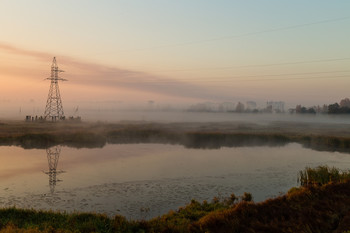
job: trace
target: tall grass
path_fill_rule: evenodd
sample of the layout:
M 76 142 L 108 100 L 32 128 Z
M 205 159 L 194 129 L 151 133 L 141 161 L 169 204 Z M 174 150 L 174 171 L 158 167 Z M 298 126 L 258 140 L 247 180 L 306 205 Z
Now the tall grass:
M 338 169 L 334 167 L 331 168 L 327 166 L 319 166 L 315 168 L 307 167 L 303 170 L 299 172 L 298 177 L 298 182 L 302 186 L 306 187 L 316 185 L 322 185 L 326 184 L 330 182 L 343 182 L 349 180 L 350 180 L 350 171 L 341 171 Z

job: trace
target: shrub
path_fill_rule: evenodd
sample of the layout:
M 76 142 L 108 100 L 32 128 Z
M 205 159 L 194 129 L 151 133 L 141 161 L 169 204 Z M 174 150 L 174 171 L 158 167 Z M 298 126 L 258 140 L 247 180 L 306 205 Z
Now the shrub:
M 243 196 L 241 197 L 242 199 L 242 201 L 250 202 L 253 201 L 253 197 L 251 193 L 244 192 Z

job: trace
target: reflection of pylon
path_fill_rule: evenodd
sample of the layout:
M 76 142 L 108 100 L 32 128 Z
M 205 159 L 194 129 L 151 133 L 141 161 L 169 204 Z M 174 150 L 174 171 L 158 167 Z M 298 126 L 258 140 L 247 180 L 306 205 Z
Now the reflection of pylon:
M 51 148 L 46 149 L 48 162 L 49 167 L 49 171 L 44 173 L 49 175 L 49 181 L 50 189 L 51 193 L 53 193 L 57 182 L 61 181 L 62 180 L 57 180 L 57 175 L 64 172 L 65 171 L 57 171 L 57 167 L 60 154 L 61 150 L 61 148 L 60 146 L 56 146 Z
M 45 110 L 44 117 L 45 119 L 50 118 L 48 119 L 56 120 L 63 119 L 64 117 L 62 102 L 59 89 L 58 81 L 68 81 L 65 79 L 63 79 L 58 76 L 58 73 L 63 72 L 63 71 L 59 69 L 56 62 L 56 58 L 54 56 L 53 61 L 51 68 L 51 76 L 46 79 L 51 80 L 51 82 L 48 97 Z

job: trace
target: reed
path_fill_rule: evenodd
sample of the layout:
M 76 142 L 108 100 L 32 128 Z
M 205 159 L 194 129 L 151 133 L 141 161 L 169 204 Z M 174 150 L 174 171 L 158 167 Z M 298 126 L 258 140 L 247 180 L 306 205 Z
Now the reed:
M 349 180 L 350 180 L 350 171 L 341 171 L 338 169 L 334 167 L 331 168 L 327 166 L 319 166 L 315 168 L 313 168 L 307 167 L 303 170 L 299 172 L 298 177 L 298 183 L 300 183 L 300 185 L 305 187 L 309 186 L 318 185 L 322 185 L 326 184 L 330 182 L 343 182 Z

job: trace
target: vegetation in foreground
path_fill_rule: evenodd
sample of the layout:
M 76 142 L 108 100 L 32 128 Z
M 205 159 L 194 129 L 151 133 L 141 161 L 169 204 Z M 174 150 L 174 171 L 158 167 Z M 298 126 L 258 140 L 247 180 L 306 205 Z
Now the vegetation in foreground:
M 201 203 L 193 200 L 186 206 L 159 217 L 150 220 L 128 221 L 124 217 L 117 215 L 112 219 L 100 214 L 84 213 L 75 213 L 71 214 L 9 208 L 0 210 L 0 232 L 90 232 L 325 232 L 342 233 L 350 231 L 350 172 L 341 172 L 337 169 L 321 166 L 314 169 L 307 168 L 299 173 L 300 187 L 291 189 L 285 195 L 259 203 L 254 203 L 251 194 L 247 193 L 240 197 L 233 196 L 222 200 L 215 198 L 210 202 L 205 201 Z

